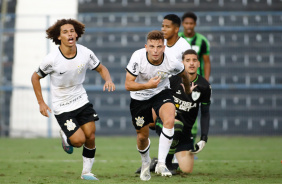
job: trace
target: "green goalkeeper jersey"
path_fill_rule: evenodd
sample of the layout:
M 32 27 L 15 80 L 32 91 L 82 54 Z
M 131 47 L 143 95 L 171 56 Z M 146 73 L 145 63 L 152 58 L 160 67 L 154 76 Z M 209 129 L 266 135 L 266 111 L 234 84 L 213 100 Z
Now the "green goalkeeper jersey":
M 200 65 L 197 72 L 198 74 L 204 77 L 204 64 L 203 55 L 209 55 L 210 53 L 210 46 L 209 42 L 206 37 L 199 33 L 195 33 L 195 35 L 191 38 L 186 37 L 184 34 L 184 32 L 180 32 L 177 34 L 181 37 L 182 37 L 191 45 L 192 49 L 196 51 L 199 57 Z

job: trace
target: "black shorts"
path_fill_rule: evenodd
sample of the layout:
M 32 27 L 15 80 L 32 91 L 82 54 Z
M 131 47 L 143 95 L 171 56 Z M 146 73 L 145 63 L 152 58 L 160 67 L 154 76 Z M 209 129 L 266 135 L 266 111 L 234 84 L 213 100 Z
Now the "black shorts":
M 130 106 L 130 110 L 132 118 L 132 122 L 136 130 L 139 130 L 146 125 L 153 122 L 152 112 L 152 108 L 154 109 L 158 117 L 159 115 L 159 110 L 163 104 L 168 103 L 172 103 L 174 102 L 173 97 L 169 89 L 167 89 L 162 91 L 148 100 L 141 101 L 137 100 L 131 98 Z
M 179 141 L 179 143 L 176 149 L 175 153 L 179 152 L 184 151 L 194 150 L 193 141 L 193 137 L 191 133 L 191 129 L 190 129 L 186 131 L 183 131 Z
M 90 103 L 88 103 L 83 106 L 73 111 L 67 112 L 61 113 L 63 114 L 55 115 L 55 116 L 62 130 L 63 130 L 67 137 L 69 137 L 73 135 L 79 128 L 81 126 L 88 122 L 95 121 L 99 120 L 98 114 L 96 112 L 93 108 L 93 105 Z

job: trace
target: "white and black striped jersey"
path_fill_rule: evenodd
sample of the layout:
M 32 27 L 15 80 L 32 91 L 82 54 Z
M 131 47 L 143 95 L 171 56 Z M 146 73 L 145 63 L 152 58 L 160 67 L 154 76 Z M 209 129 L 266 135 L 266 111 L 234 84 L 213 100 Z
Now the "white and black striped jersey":
M 37 72 L 42 78 L 49 74 L 50 75 L 51 89 L 53 110 L 55 115 L 60 114 L 64 112 L 69 112 L 79 108 L 89 102 L 88 97 L 84 88 L 82 84 L 84 82 L 87 69 L 93 70 L 97 68 L 100 64 L 99 60 L 92 51 L 82 45 L 76 44 L 77 51 L 76 55 L 72 58 L 66 58 L 60 51 L 59 47 L 51 52 L 44 58 L 42 63 L 41 63 Z
M 147 57 L 147 53 L 145 48 L 144 48 L 134 52 L 126 68 L 127 71 L 132 75 L 136 77 L 135 82 L 143 84 L 147 83 L 150 79 L 154 77 L 159 76 L 161 77 L 161 80 L 157 88 L 141 90 L 137 91 L 130 91 L 131 98 L 138 100 L 147 100 L 149 99 L 163 90 L 166 89 L 170 88 L 170 83 L 168 78 L 172 75 L 176 75 L 184 71 L 184 65 L 176 59 L 173 55 L 169 55 L 165 53 L 163 55 L 163 59 L 162 63 L 158 65 L 154 65 L 149 61 Z

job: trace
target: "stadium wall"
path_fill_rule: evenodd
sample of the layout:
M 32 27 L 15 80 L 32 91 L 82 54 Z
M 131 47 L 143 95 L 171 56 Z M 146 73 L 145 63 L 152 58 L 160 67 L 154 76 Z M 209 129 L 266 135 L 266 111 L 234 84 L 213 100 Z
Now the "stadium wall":
M 17 30 L 15 34 L 14 51 L 13 80 L 12 82 L 13 86 L 21 86 L 21 89 L 13 90 L 11 107 L 10 124 L 10 137 L 36 137 L 41 136 L 43 137 L 59 135 L 59 127 L 52 113 L 49 118 L 42 116 L 39 111 L 39 107 L 34 92 L 30 90 L 26 90 L 25 87 L 30 89 L 31 85 L 31 75 L 38 67 L 43 58 L 49 51 L 57 46 L 46 39 L 46 34 L 44 30 L 53 24 L 57 19 L 66 18 L 76 18 L 77 12 L 77 0 L 62 0 L 58 1 L 54 0 L 26 0 L 22 1 L 18 1 L 16 11 L 16 24 L 15 29 Z M 46 79 L 40 81 L 43 89 L 47 89 L 49 80 L 47 76 Z M 44 99 L 51 105 L 47 90 L 43 90 Z

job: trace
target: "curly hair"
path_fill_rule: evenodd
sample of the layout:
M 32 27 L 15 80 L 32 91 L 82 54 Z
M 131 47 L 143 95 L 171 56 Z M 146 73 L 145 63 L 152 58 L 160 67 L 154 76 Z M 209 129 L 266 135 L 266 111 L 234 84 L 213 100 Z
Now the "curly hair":
M 60 36 L 60 32 L 61 26 L 66 25 L 64 24 L 69 24 L 73 25 L 74 29 L 78 36 L 77 35 L 76 42 L 84 33 L 85 29 L 85 25 L 82 23 L 76 20 L 72 19 L 59 19 L 61 20 L 57 20 L 57 22 L 46 30 L 46 34 L 47 34 L 46 38 L 49 39 L 51 39 L 56 45 L 60 45 L 61 43 L 61 41 L 57 38 Z

